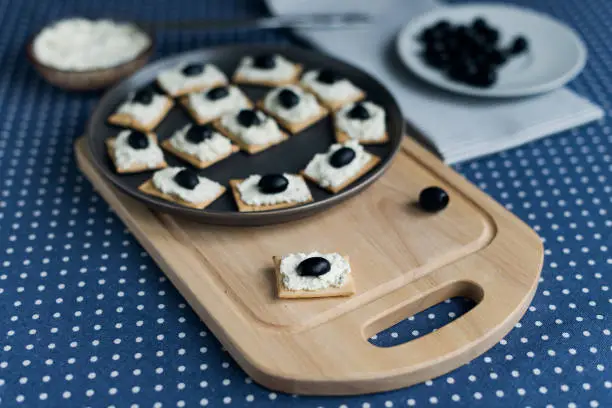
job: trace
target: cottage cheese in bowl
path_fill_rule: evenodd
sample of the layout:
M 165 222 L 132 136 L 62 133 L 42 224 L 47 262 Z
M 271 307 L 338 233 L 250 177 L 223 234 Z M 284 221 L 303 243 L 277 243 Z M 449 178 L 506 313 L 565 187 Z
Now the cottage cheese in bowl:
M 137 57 L 151 45 L 151 38 L 139 28 L 133 24 L 108 20 L 91 20 L 83 18 L 72 18 L 61 20 L 45 28 L 34 38 L 32 45 L 32 52 L 37 61 L 46 66 L 64 71 L 80 72 L 111 68 L 133 60 Z

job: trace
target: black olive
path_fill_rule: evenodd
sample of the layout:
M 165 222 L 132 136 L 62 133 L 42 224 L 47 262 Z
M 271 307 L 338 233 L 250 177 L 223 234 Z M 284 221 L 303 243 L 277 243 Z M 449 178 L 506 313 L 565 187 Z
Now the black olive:
M 229 91 L 227 87 L 223 86 L 219 86 L 221 87 L 216 87 L 211 89 L 206 93 L 206 97 L 210 100 L 214 100 L 213 101 L 221 99 L 226 97 L 229 95 Z
M 447 31 L 441 30 L 437 30 L 433 27 L 430 27 L 423 31 L 420 36 L 420 39 L 423 43 L 428 44 L 439 40 L 443 38 L 447 35 Z
M 527 50 L 528 46 L 528 43 L 526 38 L 522 36 L 517 36 L 514 40 L 510 48 L 510 52 L 513 54 L 519 54 Z
M 450 65 L 451 55 L 445 52 L 438 52 L 428 49 L 427 49 L 424 54 L 425 61 L 428 65 L 442 70 L 446 70 Z
M 436 42 L 429 44 L 427 48 L 428 51 L 439 54 L 443 53 L 447 53 L 448 50 L 445 42 L 443 41 L 436 41 Z
M 189 64 L 182 69 L 182 73 L 186 76 L 196 76 L 201 74 L 204 70 L 204 65 L 202 64 Z
M 244 127 L 248 128 L 252 126 L 257 126 L 261 124 L 261 121 L 258 116 L 256 111 L 251 109 L 242 109 L 237 115 L 237 120 L 240 125 Z
M 292 108 L 297 105 L 300 101 L 300 97 L 293 91 L 289 89 L 283 89 L 278 93 L 277 97 L 280 103 L 284 108 L 288 109 Z
M 449 197 L 447 193 L 441 188 L 436 186 L 432 186 L 422 190 L 419 196 L 419 206 L 424 210 L 428 212 L 437 212 L 442 210 L 448 205 L 449 201 Z
M 468 65 L 460 62 L 455 64 L 451 65 L 448 71 L 448 76 L 452 79 L 456 81 L 463 82 L 467 80 L 470 75 L 468 72 Z
M 142 89 L 135 93 L 135 94 L 133 98 L 133 102 L 135 102 L 144 105 L 148 105 L 152 102 L 154 95 L 154 93 L 152 89 L 147 87 Z
M 486 88 L 493 86 L 497 80 L 497 72 L 494 70 L 489 70 L 483 69 L 476 74 L 471 84 L 479 87 Z
M 463 42 L 468 39 L 473 37 L 474 33 L 469 27 L 465 26 L 459 26 L 455 31 L 454 35 L 459 41 Z
M 484 53 L 484 52 L 474 56 L 472 61 L 476 65 L 482 70 L 491 70 L 495 69 L 495 63 L 494 65 L 489 57 L 489 53 Z
M 421 32 L 421 39 L 424 43 L 424 49 L 420 54 L 426 64 L 446 74 L 451 80 L 479 87 L 490 87 L 497 82 L 498 68 L 505 63 L 510 56 L 527 45 L 522 37 L 521 41 L 515 40 L 507 49 L 502 49 L 496 45 L 499 40 L 499 31 L 491 26 L 482 18 L 476 18 L 470 24 L 454 26 L 447 21 L 441 20 Z M 358 116 L 358 112 L 354 113 Z
M 363 104 L 359 103 L 356 103 L 351 110 L 349 110 L 348 114 L 347 114 L 349 118 L 353 119 L 366 120 L 370 118 L 370 114 Z
M 356 155 L 354 150 L 348 147 L 344 146 L 334 152 L 329 159 L 329 164 L 335 168 L 339 168 L 343 167 L 347 165 L 353 161 Z
M 258 183 L 258 187 L 259 191 L 265 194 L 273 194 L 282 192 L 286 190 L 289 184 L 288 179 L 284 175 L 280 174 L 268 174 L 261 177 Z
M 452 27 L 449 21 L 445 20 L 441 20 L 437 22 L 433 27 L 434 30 L 440 32 L 444 32 L 449 31 Z
M 493 65 L 500 65 L 504 64 L 507 60 L 507 59 L 506 55 L 501 51 L 496 49 L 488 53 L 487 57 Z
M 436 31 L 432 28 L 428 28 L 428 29 L 423 30 L 420 34 L 418 38 L 420 41 L 426 44 L 430 43 L 436 40 L 434 36 L 434 31 Z
M 498 30 L 491 28 L 490 28 L 480 33 L 480 34 L 488 44 L 495 44 L 498 42 L 500 35 Z
M 132 148 L 137 150 L 146 149 L 149 145 L 149 139 L 147 135 L 141 132 L 137 131 L 132 131 L 128 137 L 128 143 Z
M 331 70 L 327 69 L 323 69 L 321 70 L 320 70 L 317 76 L 317 81 L 326 84 L 330 85 L 340 80 L 340 76 L 335 72 Z
M 267 54 L 263 54 L 257 56 L 253 58 L 253 66 L 260 69 L 273 69 L 276 65 L 276 60 L 274 56 L 274 55 Z
M 209 123 L 204 125 L 194 125 L 190 127 L 185 136 L 185 139 L 191 143 L 198 144 L 202 142 L 206 139 L 211 138 L 214 132 L 213 128 Z
M 184 188 L 189 190 L 193 190 L 199 183 L 199 179 L 197 174 L 193 170 L 187 169 L 183 169 L 176 174 L 173 179 L 178 185 Z
M 485 31 L 489 29 L 489 25 L 487 24 L 486 20 L 480 17 L 473 19 L 472 25 L 472 29 L 476 31 L 477 32 L 481 32 Z
M 331 266 L 330 262 L 326 259 L 322 257 L 312 257 L 304 260 L 298 264 L 296 270 L 299 276 L 312 276 L 317 277 L 323 275 L 327 273 L 331 270 Z

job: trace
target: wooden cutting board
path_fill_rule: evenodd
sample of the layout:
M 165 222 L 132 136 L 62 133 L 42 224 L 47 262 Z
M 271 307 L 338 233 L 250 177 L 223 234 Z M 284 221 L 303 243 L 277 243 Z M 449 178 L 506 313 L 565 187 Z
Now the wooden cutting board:
M 257 382 L 272 389 L 292 393 L 325 395 L 370 393 L 404 387 L 441 375 L 466 363 L 497 343 L 514 325 L 526 310 L 535 292 L 543 260 L 543 249 L 539 237 L 521 221 L 413 141 L 406 138 L 391 167 L 375 184 L 356 197 L 324 213 L 290 223 L 258 227 L 229 227 L 200 224 L 191 220 L 151 211 L 139 202 L 118 192 L 92 166 L 86 144 L 81 138 L 75 145 L 78 164 L 83 172 L 242 368 Z M 357 292 L 353 297 L 303 300 L 281 300 L 276 298 L 272 256 L 305 251 L 342 252 L 350 257 Z M 476 307 L 460 318 L 432 333 L 394 347 L 380 348 L 366 341 L 370 336 L 416 313 L 453 296 L 467 296 L 478 302 Z M 450 194 L 451 204 L 439 214 L 424 213 L 415 205 L 419 192 L 431 184 L 443 187 Z

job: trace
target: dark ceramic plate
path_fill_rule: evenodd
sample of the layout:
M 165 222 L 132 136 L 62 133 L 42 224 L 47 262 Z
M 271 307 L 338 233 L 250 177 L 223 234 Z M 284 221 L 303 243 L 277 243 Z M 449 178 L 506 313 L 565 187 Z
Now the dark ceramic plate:
M 382 175 L 399 149 L 403 131 L 403 119 L 397 104 L 391 95 L 380 83 L 359 69 L 323 54 L 295 47 L 263 45 L 240 45 L 195 51 L 160 60 L 147 66 L 112 89 L 103 96 L 90 119 L 87 130 L 88 143 L 94 164 L 119 189 L 140 201 L 150 208 L 164 212 L 183 215 L 208 223 L 232 225 L 258 225 L 284 222 L 301 218 L 329 208 L 360 192 Z M 384 107 L 387 115 L 387 130 L 391 141 L 383 145 L 366 146 L 366 149 L 382 159 L 376 167 L 338 194 L 332 194 L 309 182 L 314 201 L 310 203 L 293 208 L 251 213 L 239 213 L 228 186 L 228 179 L 247 177 L 252 174 L 279 173 L 296 173 L 304 168 L 315 153 L 326 151 L 330 144 L 335 142 L 332 120 L 330 116 L 278 145 L 253 156 L 240 152 L 204 170 L 198 170 L 199 174 L 221 183 L 228 187 L 228 191 L 205 210 L 192 209 L 144 194 L 136 188 L 150 177 L 152 172 L 129 175 L 117 174 L 106 150 L 105 140 L 116 135 L 120 129 L 107 124 L 106 120 L 129 93 L 153 82 L 160 71 L 174 66 L 180 62 L 205 62 L 215 64 L 230 77 L 243 56 L 260 53 L 278 53 L 293 61 L 303 64 L 306 70 L 317 68 L 331 68 L 350 80 L 365 91 L 368 99 Z M 160 141 L 170 137 L 173 131 L 191 121 L 189 116 L 178 104 L 155 130 Z M 269 88 L 252 86 L 240 86 L 253 101 L 260 100 Z M 166 160 L 170 166 L 191 166 L 165 151 Z

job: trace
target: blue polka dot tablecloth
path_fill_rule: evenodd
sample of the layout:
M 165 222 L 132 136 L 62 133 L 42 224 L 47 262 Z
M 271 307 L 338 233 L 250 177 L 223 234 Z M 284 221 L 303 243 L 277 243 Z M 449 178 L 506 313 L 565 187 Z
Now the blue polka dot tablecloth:
M 255 16 L 265 13 L 263 5 L 253 0 L 147 0 L 63 1 L 41 0 L 0 1 L 0 405 L 4 407 L 374 407 L 612 407 L 612 339 L 610 335 L 612 247 L 612 126 L 607 120 L 538 141 L 513 150 L 455 166 L 457 170 L 534 228 L 545 242 L 545 263 L 536 297 L 525 316 L 499 344 L 469 364 L 439 378 L 409 388 L 380 394 L 349 397 L 303 397 L 275 393 L 254 384 L 229 356 L 119 220 L 78 171 L 73 156 L 73 144 L 100 94 L 65 93 L 45 84 L 27 63 L 23 48 L 30 34 L 52 19 L 76 15 L 125 17 L 138 19 Z M 608 0 L 522 0 L 512 1 L 550 14 L 576 28 L 587 42 L 591 56 L 584 73 L 569 86 L 611 112 L 612 78 L 612 2 Z M 205 46 L 243 42 L 292 42 L 288 32 L 160 32 L 157 57 Z M 370 339 L 373 343 L 386 347 L 422 335 L 465 313 L 472 305 L 462 299 L 449 301 L 404 321 Z

